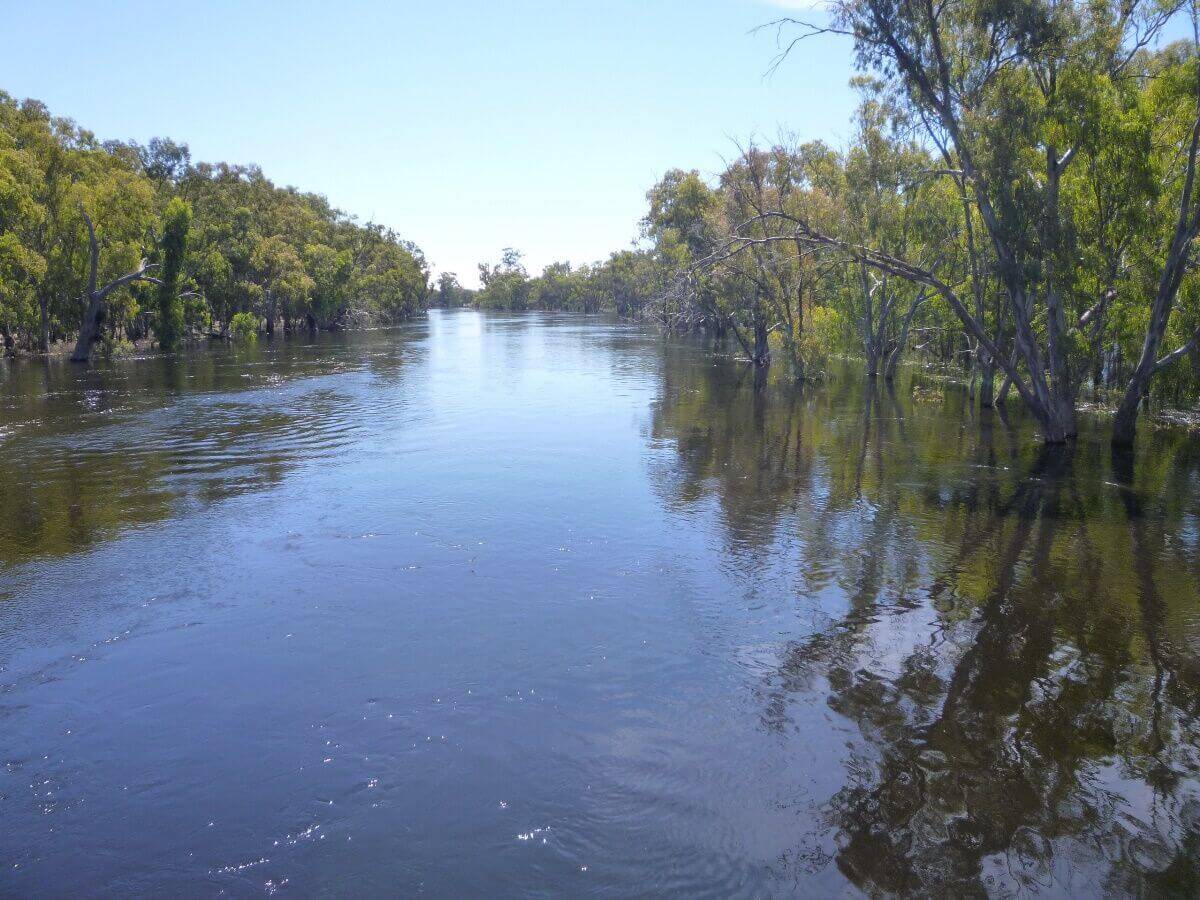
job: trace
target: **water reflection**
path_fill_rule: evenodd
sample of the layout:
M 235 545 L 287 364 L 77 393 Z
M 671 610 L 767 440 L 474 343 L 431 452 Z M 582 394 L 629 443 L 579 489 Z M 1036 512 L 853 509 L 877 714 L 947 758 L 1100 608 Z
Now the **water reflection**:
M 280 887 L 310 893 L 494 895 L 746 895 L 1196 894 L 1200 807 L 1196 717 L 1200 710 L 1200 442 L 1178 431 L 1148 432 L 1135 458 L 1111 455 L 1101 435 L 1085 434 L 1072 453 L 1042 450 L 1025 421 L 972 411 L 961 390 L 926 376 L 874 388 L 852 373 L 807 391 L 755 386 L 752 373 L 698 345 L 581 317 L 488 315 L 451 311 L 401 330 L 201 354 L 175 366 L 154 358 L 87 371 L 25 363 L 4 367 L 0 404 L 0 624 L 0 894 L 256 892 Z
M 200 352 L 179 361 L 152 357 L 83 370 L 60 361 L 9 361 L 0 370 L 0 484 L 5 485 L 0 510 L 0 567 L 75 553 L 136 527 L 163 521 L 194 507 L 275 486 L 302 462 L 329 458 L 348 447 L 365 430 L 395 416 L 404 395 L 393 388 L 405 373 L 404 361 L 422 330 L 408 329 L 387 342 L 367 342 L 355 336 L 324 336 L 243 349 Z
M 788 864 L 817 870 L 831 855 L 846 878 L 869 893 L 1015 894 L 1027 891 L 1191 895 L 1200 887 L 1200 664 L 1200 600 L 1196 564 L 1197 455 L 1194 441 L 1166 432 L 1144 443 L 1140 458 L 1109 457 L 1101 436 L 1087 435 L 1073 451 L 1038 447 L 1019 421 L 1011 426 L 993 413 L 968 421 L 955 389 L 917 381 L 898 394 L 849 378 L 819 390 L 752 396 L 720 362 L 667 367 L 652 434 L 678 451 L 656 474 L 662 495 L 679 510 L 712 496 L 719 505 L 733 559 L 785 555 L 793 564 L 799 612 L 816 602 L 828 617 L 812 634 L 787 642 L 761 688 L 763 727 L 780 734 L 814 725 L 804 712 L 816 698 L 852 727 L 844 756 L 809 763 L 841 769 L 845 778 Z

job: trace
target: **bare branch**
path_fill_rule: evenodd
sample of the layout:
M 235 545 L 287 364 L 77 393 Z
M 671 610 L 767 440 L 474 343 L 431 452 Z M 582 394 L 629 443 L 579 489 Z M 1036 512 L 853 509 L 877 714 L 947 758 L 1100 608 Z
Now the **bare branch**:
M 151 269 L 159 267 L 157 263 L 148 263 L 143 259 L 138 270 L 119 277 L 98 291 L 93 291 L 93 295 L 101 301 L 114 291 L 132 282 L 144 280 L 162 284 L 158 279 L 148 277 L 146 273 Z
M 1200 328 L 1188 341 L 1178 348 L 1156 361 L 1154 369 L 1156 373 L 1168 368 L 1177 361 L 1192 352 L 1200 341 Z

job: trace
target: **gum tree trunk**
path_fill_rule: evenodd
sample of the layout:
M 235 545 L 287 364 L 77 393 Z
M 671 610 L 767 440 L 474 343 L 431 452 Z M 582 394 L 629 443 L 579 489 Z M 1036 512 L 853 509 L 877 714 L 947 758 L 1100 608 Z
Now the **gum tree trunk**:
M 985 352 L 982 367 L 982 378 L 979 395 L 981 408 L 992 408 L 995 404 L 994 391 L 995 365 L 992 359 Z
M 753 361 L 756 367 L 764 369 L 770 367 L 771 357 L 768 340 L 768 331 L 765 319 L 761 316 L 757 316 L 754 323 L 754 350 Z
M 1159 359 L 1158 356 L 1182 279 L 1186 271 L 1191 245 L 1200 227 L 1200 205 L 1191 206 L 1197 153 L 1200 148 L 1200 115 L 1193 129 L 1184 190 L 1174 234 L 1152 306 L 1150 320 L 1139 359 L 1118 407 L 1112 438 L 1113 445 L 1129 447 L 1134 443 L 1139 403 L 1148 395 L 1153 376 L 1180 359 L 1196 346 L 1200 332 L 1174 351 Z
M 77 341 L 71 356 L 71 362 L 88 362 L 90 358 L 92 347 L 99 339 L 105 311 L 105 304 L 102 298 L 98 297 L 95 292 L 90 292 L 83 314 Z
M 928 296 L 926 290 L 922 289 L 914 301 L 905 317 L 897 343 L 887 360 L 885 368 L 885 380 L 890 382 L 894 380 L 900 359 L 906 347 L 910 326 L 914 316 L 920 306 Z
M 873 298 L 874 288 L 870 285 L 865 262 L 860 262 L 860 282 L 863 295 L 864 309 L 862 325 L 867 374 L 869 378 L 877 378 L 878 368 L 878 356 L 875 341 Z
M 154 265 L 142 260 L 139 269 L 118 278 L 101 288 L 97 286 L 99 259 L 99 247 L 92 221 L 81 206 L 80 211 L 88 230 L 90 251 L 88 284 L 84 295 L 85 305 L 77 341 L 70 358 L 72 362 L 87 363 L 90 359 L 92 348 L 100 337 L 105 313 L 107 296 L 117 289 L 135 281 L 143 280 L 158 283 L 158 280 L 146 274 Z
M 43 294 L 39 295 L 39 308 L 40 314 L 38 338 L 38 351 L 44 354 L 49 352 L 50 345 L 49 332 L 49 298 Z

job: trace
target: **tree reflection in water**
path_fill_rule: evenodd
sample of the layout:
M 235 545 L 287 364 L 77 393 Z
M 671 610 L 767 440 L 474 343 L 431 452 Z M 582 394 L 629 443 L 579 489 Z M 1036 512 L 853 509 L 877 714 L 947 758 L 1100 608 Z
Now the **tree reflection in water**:
M 276 486 L 301 463 L 341 453 L 367 425 L 395 416 L 404 394 L 388 387 L 406 377 L 406 356 L 422 332 L 415 328 L 397 333 L 390 344 L 377 349 L 358 335 L 335 335 L 268 346 L 198 352 L 177 359 L 152 357 L 81 369 L 59 360 L 10 362 L 0 373 L 0 483 L 6 487 L 0 507 L 0 569 L 32 560 L 70 555 L 144 525 L 166 521 L 189 504 L 206 505 Z M 336 379 L 349 374 L 351 385 Z
M 897 394 L 847 378 L 801 394 L 780 389 L 755 396 L 718 362 L 668 364 L 652 435 L 677 449 L 675 464 L 658 473 L 663 494 L 675 505 L 713 496 L 728 532 L 730 557 L 762 561 L 786 539 L 797 545 L 796 598 L 835 596 L 828 623 L 785 645 L 763 689 L 763 726 L 783 734 L 804 726 L 795 710 L 819 696 L 854 736 L 843 757 L 811 762 L 841 768 L 842 783 L 799 844 L 827 844 L 840 872 L 867 892 L 960 895 L 1034 892 L 1194 895 L 1200 890 L 1200 584 L 1197 579 L 1200 442 L 1176 431 L 1148 435 L 1136 458 L 1110 455 L 1102 435 L 1085 435 L 1070 449 L 1039 447 L 1025 423 L 972 412 L 956 390 L 916 379 Z M 792 865 L 815 856 L 798 849 Z

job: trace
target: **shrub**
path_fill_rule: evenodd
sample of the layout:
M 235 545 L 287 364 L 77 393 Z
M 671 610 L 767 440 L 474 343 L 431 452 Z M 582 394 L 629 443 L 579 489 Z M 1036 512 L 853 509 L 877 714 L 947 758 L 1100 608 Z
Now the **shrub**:
M 252 343 L 257 340 L 258 322 L 257 317 L 248 312 L 241 312 L 234 315 L 230 321 L 230 332 L 234 340 L 239 342 Z
M 136 350 L 132 342 L 126 339 L 106 334 L 101 340 L 98 354 L 105 359 L 118 359 L 132 356 Z
M 800 345 L 809 375 L 815 378 L 826 372 L 830 359 L 843 350 L 847 342 L 848 323 L 837 310 L 827 306 L 813 306 Z

